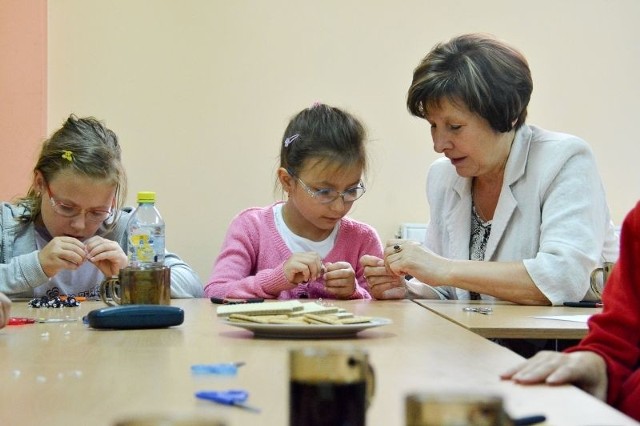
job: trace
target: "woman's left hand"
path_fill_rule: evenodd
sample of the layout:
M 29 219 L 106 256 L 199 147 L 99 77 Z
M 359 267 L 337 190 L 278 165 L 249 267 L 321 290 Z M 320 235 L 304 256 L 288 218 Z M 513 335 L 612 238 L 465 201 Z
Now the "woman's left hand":
M 93 263 L 107 278 L 119 274 L 120 269 L 126 267 L 128 263 L 128 259 L 121 247 L 117 242 L 103 238 L 99 236 L 95 236 L 85 241 L 87 253 L 87 259 Z
M 326 290 L 339 299 L 349 299 L 355 291 L 355 271 L 349 262 L 337 262 L 333 263 L 324 263 L 325 269 L 324 280 Z

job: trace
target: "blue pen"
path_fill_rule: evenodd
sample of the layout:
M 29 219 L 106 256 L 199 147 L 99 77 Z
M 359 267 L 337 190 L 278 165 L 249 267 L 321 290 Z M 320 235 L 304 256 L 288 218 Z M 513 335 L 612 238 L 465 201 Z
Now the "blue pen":
M 237 368 L 246 364 L 243 362 L 236 362 L 232 363 L 225 363 L 203 364 L 197 364 L 191 366 L 191 370 L 193 374 L 204 375 L 226 375 L 228 376 L 237 374 Z
M 260 413 L 260 409 L 243 404 L 248 398 L 248 392 L 243 390 L 226 390 L 224 391 L 202 391 L 196 392 L 195 396 L 200 399 L 203 399 L 217 403 L 245 409 L 256 413 Z

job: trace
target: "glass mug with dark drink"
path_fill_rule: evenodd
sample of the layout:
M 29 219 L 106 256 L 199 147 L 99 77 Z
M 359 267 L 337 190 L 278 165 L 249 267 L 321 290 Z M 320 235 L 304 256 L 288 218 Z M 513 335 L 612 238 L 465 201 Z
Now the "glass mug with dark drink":
M 108 278 L 103 281 L 100 287 L 100 295 L 103 302 L 112 306 L 118 305 L 139 304 L 171 305 L 170 292 L 170 268 L 165 266 L 155 266 L 153 267 L 127 267 L 120 270 L 119 275 Z
M 365 426 L 366 410 L 372 399 L 375 387 L 374 373 L 365 351 L 354 348 L 303 348 L 290 351 L 290 397 L 289 426 Z

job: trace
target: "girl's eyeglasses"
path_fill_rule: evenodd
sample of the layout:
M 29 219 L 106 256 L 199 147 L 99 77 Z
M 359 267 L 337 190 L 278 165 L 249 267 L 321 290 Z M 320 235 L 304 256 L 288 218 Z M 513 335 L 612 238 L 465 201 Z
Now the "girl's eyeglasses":
M 90 222 L 96 223 L 100 223 L 109 218 L 112 214 L 112 209 L 107 210 L 97 209 L 82 209 L 77 206 L 69 205 L 59 201 L 56 201 L 49 187 L 48 182 L 45 182 L 45 184 L 52 209 L 57 214 L 63 217 L 70 218 L 75 217 L 83 213 L 85 214 L 85 219 Z
M 289 174 L 299 182 L 308 194 L 322 204 L 329 204 L 341 197 L 345 203 L 351 203 L 362 197 L 366 191 L 366 186 L 361 182 L 356 186 L 349 188 L 342 192 L 337 191 L 333 189 L 317 189 L 315 190 L 310 187 L 296 175 L 289 170 L 287 170 Z

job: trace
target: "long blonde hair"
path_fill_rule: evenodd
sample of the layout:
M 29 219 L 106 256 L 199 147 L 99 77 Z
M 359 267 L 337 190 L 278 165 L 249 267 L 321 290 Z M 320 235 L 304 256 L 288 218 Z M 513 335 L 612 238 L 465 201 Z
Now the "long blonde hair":
M 116 211 L 111 224 L 115 222 L 126 197 L 126 174 L 121 161 L 121 151 L 116 134 L 99 121 L 93 117 L 79 118 L 72 114 L 61 127 L 48 139 L 43 142 L 39 158 L 34 169 L 34 175 L 40 171 L 47 183 L 63 170 L 70 170 L 78 174 L 92 178 L 110 181 L 116 186 Z M 19 219 L 25 223 L 33 222 L 39 216 L 41 209 L 42 195 L 33 183 L 25 196 L 17 199 L 16 204 L 25 207 L 25 212 Z

